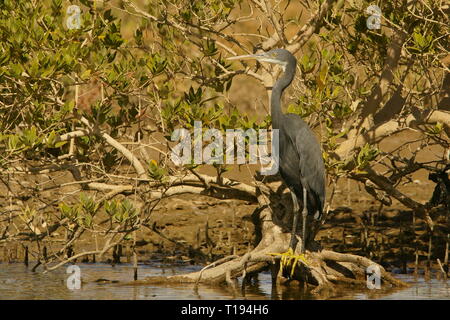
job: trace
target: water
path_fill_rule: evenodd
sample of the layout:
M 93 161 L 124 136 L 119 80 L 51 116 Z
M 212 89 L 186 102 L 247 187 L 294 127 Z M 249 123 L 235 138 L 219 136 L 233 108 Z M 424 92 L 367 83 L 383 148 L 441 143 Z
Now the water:
M 22 264 L 0 264 L 0 299 L 110 299 L 114 300 L 137 299 L 213 299 L 240 299 L 244 297 L 234 295 L 227 287 L 200 286 L 196 292 L 191 285 L 143 285 L 137 286 L 120 284 L 133 281 L 133 269 L 131 265 L 124 264 L 113 267 L 107 264 L 78 264 L 81 270 L 82 285 L 80 290 L 71 290 L 67 288 L 67 279 L 69 275 L 64 267 L 50 273 L 46 274 L 32 272 Z M 330 299 L 353 299 L 357 300 L 374 299 L 450 299 L 450 280 L 446 282 L 435 279 L 426 281 L 422 278 L 415 279 L 410 275 L 394 275 L 398 278 L 411 284 L 410 288 L 389 292 L 377 290 L 356 291 L 352 289 L 344 290 Z M 261 273 L 256 281 L 247 287 L 245 299 L 309 299 L 313 296 L 303 294 L 296 288 L 287 288 L 273 292 L 271 284 L 271 277 L 269 273 Z M 150 276 L 170 275 L 198 271 L 201 266 L 169 266 L 159 263 L 154 263 L 147 265 L 139 265 L 138 274 L 140 279 Z M 97 279 L 107 279 L 113 281 L 119 281 L 119 284 L 109 283 L 97 283 Z

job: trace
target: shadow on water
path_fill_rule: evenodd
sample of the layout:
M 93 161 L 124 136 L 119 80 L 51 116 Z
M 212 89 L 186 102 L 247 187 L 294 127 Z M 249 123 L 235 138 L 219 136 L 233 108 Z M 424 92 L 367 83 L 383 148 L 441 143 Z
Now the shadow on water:
M 272 288 L 270 273 L 262 273 L 251 281 L 246 287 L 244 297 L 241 293 L 233 292 L 225 286 L 200 286 L 195 291 L 193 285 L 116 285 L 111 282 L 127 283 L 133 281 L 133 266 L 125 264 L 113 266 L 106 264 L 78 264 L 81 271 L 82 285 L 80 290 L 70 290 L 67 286 L 67 280 L 70 275 L 66 273 L 66 268 L 61 268 L 48 274 L 34 273 L 22 264 L 0 264 L 0 299 L 130 299 L 134 300 L 139 299 L 190 299 L 194 300 L 203 299 L 213 300 L 218 299 L 280 299 L 284 300 L 297 299 L 314 299 L 315 297 L 297 287 L 280 287 Z M 422 277 L 416 279 L 411 275 L 395 275 L 400 279 L 408 282 L 411 286 L 405 289 L 395 291 L 377 290 L 357 290 L 350 288 L 341 290 L 337 295 L 328 299 L 350 299 L 355 300 L 378 299 L 450 299 L 450 281 L 445 281 L 434 279 L 426 281 Z M 201 270 L 201 266 L 169 265 L 154 262 L 150 264 L 140 264 L 138 272 L 140 280 L 146 277 L 178 274 Z M 106 279 L 111 281 L 96 281 L 100 279 Z

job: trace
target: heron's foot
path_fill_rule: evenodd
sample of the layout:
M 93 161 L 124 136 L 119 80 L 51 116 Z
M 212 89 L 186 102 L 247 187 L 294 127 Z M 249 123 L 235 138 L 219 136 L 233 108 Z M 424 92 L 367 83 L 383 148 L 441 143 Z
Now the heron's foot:
M 303 254 L 296 255 L 291 247 L 287 252 L 283 253 L 269 253 L 270 255 L 275 256 L 281 256 L 280 265 L 280 274 L 286 268 L 290 269 L 290 278 L 292 278 L 294 274 L 295 269 L 298 264 L 299 260 L 300 261 L 306 265 L 308 265 L 308 263 L 305 254 L 301 253 Z

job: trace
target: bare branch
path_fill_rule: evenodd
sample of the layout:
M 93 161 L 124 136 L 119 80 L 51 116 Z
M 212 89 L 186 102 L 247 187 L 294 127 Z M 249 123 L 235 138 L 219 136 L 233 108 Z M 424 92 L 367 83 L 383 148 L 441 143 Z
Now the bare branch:
M 351 155 L 351 151 L 360 148 L 366 143 L 372 144 L 377 143 L 387 137 L 407 129 L 413 128 L 421 130 L 419 125 L 442 123 L 447 127 L 450 128 L 450 113 L 445 111 L 433 110 L 420 111 L 419 109 L 412 109 L 416 111 L 403 120 L 392 120 L 381 125 L 367 132 L 349 139 L 341 143 L 337 149 L 335 155 L 340 159 L 344 159 Z
M 115 148 L 124 155 L 135 169 L 137 173 L 140 178 L 146 178 L 146 171 L 139 160 L 126 148 L 108 134 L 104 132 L 98 134 L 103 137 L 106 141 L 109 144 Z M 81 117 L 80 121 L 83 123 L 94 132 L 93 128 L 92 126 L 86 118 L 82 117 Z
M 331 10 L 331 7 L 335 0 L 328 0 L 323 2 L 318 11 L 296 34 L 289 42 L 289 44 L 286 49 L 293 53 L 295 53 L 309 40 L 311 36 L 319 30 L 327 13 Z

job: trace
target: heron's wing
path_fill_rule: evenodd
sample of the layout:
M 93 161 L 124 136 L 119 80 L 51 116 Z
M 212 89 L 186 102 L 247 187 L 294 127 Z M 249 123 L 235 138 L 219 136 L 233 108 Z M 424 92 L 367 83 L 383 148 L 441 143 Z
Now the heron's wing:
M 307 184 L 309 191 L 312 191 L 316 205 L 318 210 L 322 213 L 325 200 L 325 170 L 320 145 L 316 137 L 309 127 L 304 123 L 295 134 L 295 144 L 299 159 L 299 167 L 302 179 Z

